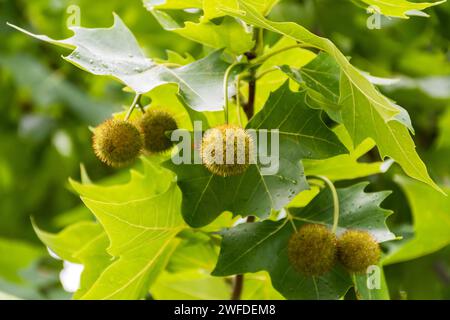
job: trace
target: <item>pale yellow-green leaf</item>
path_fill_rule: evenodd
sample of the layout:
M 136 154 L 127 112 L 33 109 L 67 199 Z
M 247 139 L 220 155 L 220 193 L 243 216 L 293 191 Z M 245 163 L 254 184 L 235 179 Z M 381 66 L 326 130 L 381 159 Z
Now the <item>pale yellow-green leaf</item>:
M 101 225 L 95 222 L 89 221 L 82 221 L 71 225 L 60 232 L 56 234 L 52 234 L 39 229 L 34 223 L 33 225 L 35 232 L 43 243 L 60 257 L 65 260 L 83 265 L 83 270 L 80 281 L 80 286 L 72 298 L 77 299 L 84 295 L 91 287 L 102 273 L 115 259 L 108 254 L 106 250 L 109 245 L 109 240 Z
M 231 294 L 231 286 L 225 282 L 224 278 L 214 277 L 203 271 L 191 270 L 177 273 L 164 272 L 159 278 L 157 282 L 152 287 L 151 292 L 153 297 L 158 300 L 226 300 L 230 298 Z
M 237 0 L 203 0 L 204 19 L 211 19 L 222 16 L 226 14 L 222 9 L 233 10 L 239 11 L 239 5 Z M 253 6 L 263 15 L 267 15 L 276 4 L 280 0 L 247 0 L 246 2 Z
M 173 251 L 179 242 L 174 236 L 185 227 L 180 213 L 181 203 L 181 193 L 175 183 L 173 173 L 159 166 L 158 159 L 150 160 L 143 158 L 143 173 L 133 171 L 129 182 L 121 185 L 105 187 L 94 185 L 85 185 L 72 181 L 72 186 L 81 196 L 87 207 L 91 210 L 102 225 L 110 241 L 109 253 L 118 259 L 108 266 L 88 291 L 80 298 L 85 299 L 135 299 L 143 297 L 151 284 L 165 267 Z
M 414 226 L 414 237 L 401 246 L 396 248 L 386 256 L 383 260 L 384 265 L 396 263 L 411 260 L 437 251 L 450 244 L 450 197 L 437 193 L 429 187 L 406 177 L 400 176 L 396 176 L 395 180 L 401 187 L 405 193 L 412 211 Z M 443 189 L 447 194 L 450 193 L 449 187 Z
M 411 15 L 429 16 L 425 13 L 421 11 L 424 9 L 444 3 L 446 0 L 434 2 L 413 2 L 406 0 L 359 0 L 368 5 L 372 12 L 378 12 L 383 14 L 387 16 L 408 19 Z

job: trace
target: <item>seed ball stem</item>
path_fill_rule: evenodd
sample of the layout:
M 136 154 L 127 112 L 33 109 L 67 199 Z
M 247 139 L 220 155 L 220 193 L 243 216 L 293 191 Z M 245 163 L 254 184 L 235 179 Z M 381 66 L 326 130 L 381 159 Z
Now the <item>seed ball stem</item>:
M 114 167 L 120 167 L 129 164 L 136 159 L 139 155 L 143 145 L 142 138 L 137 128 L 132 124 L 126 121 L 114 119 L 109 119 L 94 129 L 93 142 L 93 148 L 96 155 L 102 162 Z
M 381 251 L 379 245 L 372 235 L 365 231 L 359 230 L 347 230 L 338 240 L 338 258 L 340 262 L 349 272 L 360 273 L 365 273 L 369 266 L 378 264 L 381 255 Z
M 244 129 L 234 125 L 222 125 L 208 130 L 203 137 L 201 147 L 201 154 L 202 162 L 209 171 L 216 175 L 223 177 L 241 175 L 246 171 L 252 161 L 254 148 L 252 138 L 248 132 Z
M 141 119 L 139 123 L 139 128 L 143 136 L 144 142 L 144 149 L 151 153 L 159 153 L 164 152 L 168 150 L 173 146 L 173 142 L 171 140 L 166 134 L 166 132 L 173 131 L 178 128 L 177 124 L 174 118 L 168 113 L 164 111 L 160 110 L 150 110 L 145 113 Z
M 330 271 L 333 267 L 335 263 L 337 254 L 336 237 L 326 226 L 318 224 L 305 224 L 295 233 L 291 237 L 288 244 L 288 257 L 291 264 L 298 272 L 307 276 L 320 276 Z
M 337 191 L 334 185 L 331 180 L 324 176 L 318 175 L 317 176 L 313 175 L 312 178 L 317 178 L 321 180 L 327 185 L 330 190 L 332 196 L 333 202 L 333 225 L 331 231 L 334 233 L 336 233 L 338 226 L 339 216 L 340 212 L 339 203 L 339 199 Z

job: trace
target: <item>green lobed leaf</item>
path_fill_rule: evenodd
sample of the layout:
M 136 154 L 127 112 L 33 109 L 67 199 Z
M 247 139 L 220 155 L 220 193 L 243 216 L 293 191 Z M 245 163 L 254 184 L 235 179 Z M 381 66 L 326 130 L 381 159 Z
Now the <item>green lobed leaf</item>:
M 262 222 L 243 224 L 223 232 L 222 246 L 219 261 L 212 275 L 222 276 L 255 272 L 265 270 L 269 271 L 274 288 L 280 292 L 286 299 L 337 299 L 347 291 L 351 284 L 350 279 L 342 269 L 335 269 L 325 276 L 313 278 L 308 278 L 298 273 L 290 266 L 287 255 L 287 242 L 293 232 L 293 228 L 287 219 L 275 222 L 267 220 Z
M 222 232 L 223 240 L 218 262 L 213 275 L 222 276 L 267 270 L 271 277 L 274 286 L 286 299 L 337 299 L 343 296 L 351 285 L 350 276 L 338 265 L 326 275 L 318 277 L 306 277 L 295 271 L 289 262 L 287 254 L 287 246 L 289 238 L 297 228 L 306 223 L 318 223 L 331 227 L 332 223 L 333 209 L 331 192 L 327 189 L 323 190 L 306 208 L 290 208 L 287 218 L 276 221 L 268 221 L 242 224 Z M 395 237 L 387 228 L 385 224 L 385 218 L 392 212 L 379 208 L 380 204 L 390 192 L 365 193 L 364 190 L 368 183 L 361 183 L 342 189 L 337 189 L 340 207 L 340 218 L 337 233 L 340 234 L 350 228 L 369 231 L 379 242 L 391 240 Z
M 170 160 L 165 165 L 176 173 L 178 184 L 183 193 L 182 213 L 186 222 L 193 227 L 199 227 L 209 224 L 223 212 L 229 211 L 236 215 L 248 216 L 253 215 L 263 218 L 270 214 L 271 209 L 278 210 L 291 201 L 297 193 L 308 188 L 300 159 L 322 159 L 346 152 L 345 148 L 331 130 L 327 128 L 320 118 L 320 111 L 309 108 L 305 103 L 305 93 L 295 93 L 290 90 L 287 81 L 283 86 L 271 95 L 265 106 L 248 124 L 247 129 L 261 130 L 280 129 L 279 171 L 275 174 L 261 174 L 261 164 L 250 165 L 246 172 L 239 176 L 223 177 L 214 175 L 201 165 L 191 164 L 174 165 Z
M 134 36 L 118 16 L 114 14 L 114 25 L 110 28 L 100 28 L 94 29 L 78 27 L 70 27 L 75 36 L 62 40 L 55 40 L 43 35 L 35 35 L 14 25 L 10 25 L 18 30 L 38 39 L 73 50 L 72 54 L 63 58 L 91 74 L 110 76 L 119 80 L 139 94 L 144 94 L 159 86 L 173 82 L 179 86 L 179 93 L 188 106 L 198 111 L 215 111 L 222 110 L 224 105 L 223 90 L 223 80 L 224 74 L 229 65 L 221 59 L 222 51 L 216 51 L 205 58 L 177 68 L 169 68 L 161 64 L 157 64 L 153 61 L 145 57 Z
M 82 200 L 93 213 L 102 225 L 111 242 L 107 252 L 118 259 L 108 266 L 88 291 L 80 298 L 85 299 L 135 299 L 143 297 L 151 284 L 165 267 L 169 258 L 179 241 L 175 239 L 176 234 L 185 227 L 179 214 L 181 199 L 181 194 L 173 180 L 173 175 L 153 161 L 143 159 L 144 170 L 142 174 L 132 170 L 130 182 L 123 185 L 107 187 L 92 185 L 84 185 L 71 181 L 73 187 L 82 196 Z
M 237 17 L 248 23 L 283 35 L 310 46 L 324 51 L 336 60 L 341 69 L 340 94 L 340 103 L 342 107 L 340 114 L 343 123 L 350 134 L 355 146 L 370 136 L 377 144 L 382 157 L 389 156 L 399 163 L 408 175 L 432 186 L 437 190 L 442 191 L 429 176 L 426 168 L 415 150 L 414 143 L 410 136 L 406 126 L 409 126 L 408 119 L 404 117 L 404 111 L 390 101 L 377 90 L 356 68 L 351 65 L 347 59 L 330 40 L 315 35 L 300 25 L 289 22 L 274 22 L 266 19 L 252 6 L 241 0 L 238 0 L 240 12 L 233 9 L 222 9 L 230 15 Z
M 40 229 L 33 223 L 33 227 L 39 239 L 57 255 L 62 259 L 75 263 L 79 263 L 82 262 L 75 257 L 77 252 L 96 237 L 103 232 L 102 226 L 95 222 L 87 221 L 83 221 L 69 226 L 62 231 L 56 234 L 49 233 Z
M 74 293 L 73 298 L 76 299 L 81 299 L 91 288 L 104 271 L 108 267 L 114 262 L 114 258 L 107 253 L 107 249 L 110 243 L 109 239 L 104 231 L 103 231 L 97 235 L 97 236 L 87 243 L 74 254 L 74 258 L 80 260 L 84 267 L 83 272 L 81 276 L 79 289 Z

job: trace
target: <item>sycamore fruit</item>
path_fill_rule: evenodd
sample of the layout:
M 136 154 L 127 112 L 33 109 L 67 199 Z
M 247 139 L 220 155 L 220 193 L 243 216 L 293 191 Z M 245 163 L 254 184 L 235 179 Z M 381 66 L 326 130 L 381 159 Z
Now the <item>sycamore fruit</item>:
M 380 248 L 376 240 L 368 232 L 359 230 L 347 230 L 338 240 L 338 258 L 340 262 L 349 272 L 360 273 L 365 273 L 369 266 L 377 264 L 380 258 L 381 253 Z
M 224 177 L 240 175 L 244 173 L 250 165 L 253 153 L 253 140 L 249 133 L 243 128 L 233 125 L 223 125 L 207 130 L 203 137 L 201 147 L 201 154 L 202 162 L 207 169 L 213 174 Z
M 288 244 L 288 257 L 291 264 L 297 271 L 307 276 L 320 276 L 330 271 L 333 267 L 336 261 L 337 253 L 337 242 L 335 234 L 330 231 L 326 226 L 317 224 L 305 224 L 295 233 L 291 237 Z
M 130 163 L 138 157 L 143 145 L 142 138 L 138 129 L 132 124 L 126 121 L 114 119 L 111 119 L 104 122 L 94 129 L 93 142 L 93 148 L 97 157 L 103 162 L 114 167 L 118 167 L 126 165 Z
M 174 130 L 178 128 L 177 124 L 174 118 L 168 113 L 164 111 L 158 110 L 149 110 L 144 114 L 139 123 L 139 128 L 143 136 L 144 144 L 144 149 L 151 153 L 160 153 L 169 150 L 173 145 L 173 143 L 167 134 Z

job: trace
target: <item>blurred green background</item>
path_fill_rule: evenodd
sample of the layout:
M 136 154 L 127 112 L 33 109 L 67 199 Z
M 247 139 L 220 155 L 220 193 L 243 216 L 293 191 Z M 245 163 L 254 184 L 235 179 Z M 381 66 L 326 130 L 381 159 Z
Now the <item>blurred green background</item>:
M 132 96 L 122 91 L 122 86 L 110 79 L 99 77 L 83 72 L 60 58 L 69 52 L 29 38 L 7 26 L 7 21 L 38 34 L 46 34 L 58 39 L 69 37 L 72 33 L 67 28 L 67 7 L 77 5 L 81 10 L 81 25 L 87 27 L 107 27 L 113 23 L 112 12 L 116 12 L 133 32 L 148 57 L 165 58 L 168 50 L 199 57 L 204 54 L 200 45 L 162 29 L 140 1 L 34 0 L 0 0 L 0 278 L 0 298 L 12 296 L 31 299 L 69 299 L 71 294 L 63 290 L 59 278 L 63 263 L 50 257 L 35 235 L 30 222 L 32 217 L 46 230 L 58 230 L 80 219 L 91 219 L 90 214 L 71 191 L 67 183 L 67 177 L 79 178 L 81 162 L 94 181 L 113 176 L 114 171 L 97 162 L 90 146 L 91 138 L 90 128 L 131 102 Z M 401 79 L 394 85 L 380 87 L 385 94 L 409 111 L 416 131 L 415 139 L 419 152 L 427 164 L 433 178 L 443 186 L 450 186 L 450 55 L 449 51 L 450 27 L 450 2 L 427 10 L 431 18 L 413 17 L 408 20 L 382 18 L 381 30 L 369 30 L 366 25 L 367 17 L 365 10 L 348 1 L 324 0 L 283 0 L 271 13 L 270 18 L 275 20 L 296 21 L 318 34 L 330 38 L 351 60 L 355 66 L 375 76 Z M 392 297 L 396 299 L 450 299 L 450 246 L 435 253 L 407 262 L 386 267 L 386 274 Z M 392 180 L 397 171 L 394 167 L 386 175 L 371 177 L 373 190 L 390 189 L 395 192 L 383 205 L 396 212 L 388 221 L 393 230 L 407 239 L 413 235 L 411 209 L 403 192 Z M 366 160 L 377 160 L 377 154 L 372 152 Z

